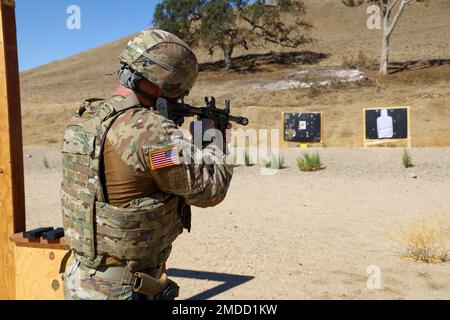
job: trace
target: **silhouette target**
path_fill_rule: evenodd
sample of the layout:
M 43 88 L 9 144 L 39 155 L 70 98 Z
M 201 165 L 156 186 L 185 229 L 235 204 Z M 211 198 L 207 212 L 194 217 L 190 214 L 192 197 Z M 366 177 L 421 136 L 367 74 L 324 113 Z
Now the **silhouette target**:
M 397 108 L 395 109 L 383 109 L 365 110 L 366 134 L 366 140 L 373 140 L 396 139 L 408 139 L 408 108 Z M 387 127 L 391 126 L 390 130 L 388 129 L 390 133 L 389 136 L 379 135 L 382 130 L 379 126 L 383 122 Z M 387 117 L 384 117 L 384 121 L 380 121 L 380 117 L 382 117 L 382 110 L 387 110 Z

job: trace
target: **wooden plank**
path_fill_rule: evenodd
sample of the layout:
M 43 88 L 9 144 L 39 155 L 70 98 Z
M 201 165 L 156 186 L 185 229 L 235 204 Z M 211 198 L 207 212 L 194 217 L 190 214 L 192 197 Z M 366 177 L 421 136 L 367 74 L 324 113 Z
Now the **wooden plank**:
M 40 238 L 35 240 L 25 239 L 22 234 L 23 233 L 18 233 L 11 236 L 10 240 L 16 244 L 16 246 L 27 247 L 31 247 L 45 249 L 47 249 L 70 250 L 66 242 L 65 238 L 60 238 L 62 239 L 51 241 L 53 240 L 47 240 Z
M 15 285 L 14 246 L 9 240 L 9 236 L 13 233 L 25 230 L 25 209 L 24 198 L 22 144 L 20 96 L 15 17 L 14 0 L 0 0 L 0 199 L 1 203 L 0 230 L 0 299 L 15 299 Z
M 408 126 L 408 148 L 411 148 L 412 146 L 412 135 L 411 130 L 412 132 L 411 117 L 411 108 L 409 107 L 407 108 Z
M 64 300 L 63 286 L 63 282 L 59 273 L 61 262 L 68 251 L 66 250 L 58 250 L 42 248 L 35 248 L 16 246 L 15 250 L 16 262 L 16 300 Z
M 363 109 L 363 145 L 364 147 L 368 147 L 367 143 L 367 139 L 366 124 L 367 126 L 366 119 L 366 110 L 368 109 Z
M 288 148 L 288 144 L 285 140 L 284 129 L 284 123 L 285 113 L 283 112 L 281 112 L 281 122 L 280 131 L 281 129 L 280 136 L 281 140 L 280 141 L 280 148 L 284 149 L 287 148 Z

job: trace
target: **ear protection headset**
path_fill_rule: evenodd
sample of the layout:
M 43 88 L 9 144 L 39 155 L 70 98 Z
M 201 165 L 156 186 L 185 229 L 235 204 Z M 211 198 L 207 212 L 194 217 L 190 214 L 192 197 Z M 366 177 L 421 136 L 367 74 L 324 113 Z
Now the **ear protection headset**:
M 139 84 L 139 83 L 143 78 L 143 76 L 139 73 L 131 69 L 126 63 L 122 62 L 120 62 L 119 67 L 119 71 L 118 71 L 120 83 L 127 88 L 131 89 L 132 90 L 138 90 Z
M 119 73 L 119 80 L 122 85 L 138 93 L 142 96 L 151 101 L 156 101 L 158 98 L 140 89 L 139 86 L 140 81 L 144 79 L 144 78 L 139 72 L 135 71 L 129 67 L 126 63 L 120 61 L 118 75 Z

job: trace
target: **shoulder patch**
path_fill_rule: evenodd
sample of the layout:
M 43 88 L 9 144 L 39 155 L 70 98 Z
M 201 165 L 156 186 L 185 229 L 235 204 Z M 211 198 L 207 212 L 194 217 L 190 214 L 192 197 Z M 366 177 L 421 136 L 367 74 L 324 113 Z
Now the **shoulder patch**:
M 175 147 L 167 148 L 154 151 L 148 151 L 147 155 L 150 168 L 153 170 L 179 165 L 182 164 L 178 154 L 176 146 Z

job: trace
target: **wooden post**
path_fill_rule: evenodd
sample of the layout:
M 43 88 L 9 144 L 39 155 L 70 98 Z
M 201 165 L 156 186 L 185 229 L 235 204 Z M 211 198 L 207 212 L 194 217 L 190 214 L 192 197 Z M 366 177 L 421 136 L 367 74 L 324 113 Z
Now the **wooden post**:
M 16 295 L 15 284 L 15 263 L 14 244 L 8 239 L 12 234 L 25 230 L 24 181 L 20 96 L 19 76 L 18 65 L 16 29 L 15 18 L 15 0 L 0 0 L 0 299 L 15 299 Z

